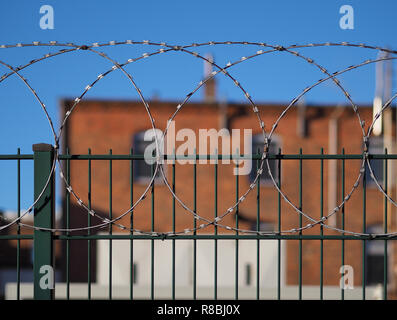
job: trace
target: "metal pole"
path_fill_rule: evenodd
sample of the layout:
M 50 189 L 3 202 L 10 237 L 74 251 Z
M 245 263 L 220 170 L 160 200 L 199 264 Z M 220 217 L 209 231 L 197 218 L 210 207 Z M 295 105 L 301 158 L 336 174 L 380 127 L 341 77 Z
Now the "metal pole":
M 50 300 L 54 298 L 54 273 L 53 236 L 51 231 L 34 230 L 34 259 L 33 263 L 34 281 L 34 299 L 39 300 Z M 47 181 L 53 164 L 54 154 L 53 146 L 48 144 L 33 144 L 34 160 L 34 195 L 35 199 L 39 196 Z M 54 199 L 55 189 L 54 178 L 52 177 L 44 192 L 34 207 L 34 226 L 44 228 L 53 228 L 54 222 Z

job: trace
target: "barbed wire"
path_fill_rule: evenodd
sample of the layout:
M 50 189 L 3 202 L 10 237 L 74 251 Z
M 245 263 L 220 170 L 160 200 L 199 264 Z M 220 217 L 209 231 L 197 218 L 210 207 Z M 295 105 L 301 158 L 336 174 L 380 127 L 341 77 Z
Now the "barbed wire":
M 368 60 L 331 74 L 328 70 L 310 58 L 294 50 L 301 48 L 333 46 L 341 46 L 363 48 L 383 51 L 395 55 L 397 51 L 381 47 L 344 42 L 338 43 L 312 43 L 304 45 L 297 44 L 289 46 L 272 45 L 260 42 L 235 42 L 231 41 L 217 42 L 212 41 L 181 46 L 177 45 L 170 45 L 164 42 L 137 41 L 127 40 L 120 42 L 112 41 L 104 43 L 94 43 L 90 45 L 78 45 L 70 43 L 63 44 L 52 41 L 48 43 L 34 42 L 30 44 L 0 45 L 0 49 L 38 46 L 47 47 L 72 47 L 47 54 L 28 63 L 15 68 L 1 62 L 12 71 L 0 77 L 0 83 L 13 74 L 17 74 L 33 93 L 43 108 L 54 136 L 54 161 L 47 182 L 39 195 L 32 205 L 19 217 L 0 227 L 0 231 L 14 224 L 38 230 L 44 230 L 54 232 L 73 232 L 105 227 L 113 225 L 121 229 L 143 234 L 170 236 L 195 232 L 211 225 L 238 232 L 264 235 L 300 232 L 312 228 L 317 225 L 345 234 L 390 237 L 396 236 L 397 232 L 392 233 L 374 234 L 356 232 L 330 226 L 325 223 L 329 218 L 341 210 L 359 185 L 367 163 L 371 177 L 380 191 L 393 205 L 397 206 L 396 202 L 392 199 L 382 187 L 375 176 L 368 157 L 368 140 L 375 122 L 379 119 L 381 114 L 389 107 L 397 94 L 384 104 L 375 116 L 366 134 L 365 123 L 361 119 L 358 108 L 347 91 L 336 77 L 344 73 L 368 64 L 382 61 L 396 59 L 397 57 L 390 57 Z M 59 157 L 59 142 L 67 121 L 72 113 L 88 91 L 102 79 L 115 70 L 120 70 L 128 79 L 138 94 L 150 119 L 152 130 L 156 130 L 155 121 L 150 110 L 150 106 L 145 100 L 141 91 L 132 77 L 124 68 L 128 64 L 163 53 L 177 51 L 185 53 L 207 62 L 217 69 L 210 74 L 207 78 L 199 82 L 195 89 L 188 93 L 169 119 L 160 141 L 163 142 L 172 121 L 193 95 L 208 81 L 221 72 L 231 80 L 240 89 L 247 100 L 258 120 L 264 140 L 264 148 L 254 180 L 238 200 L 223 213 L 212 220 L 202 216 L 187 206 L 176 194 L 166 177 L 160 157 L 156 159 L 156 164 L 148 184 L 141 196 L 128 210 L 113 219 L 108 219 L 101 216 L 80 198 L 66 178 Z M 358 175 L 351 189 L 343 199 L 331 212 L 319 219 L 315 219 L 295 205 L 291 201 L 278 185 L 271 171 L 268 157 L 271 138 L 279 123 L 284 118 L 291 107 L 310 90 L 327 80 L 331 80 L 344 93 L 358 119 L 363 137 L 363 156 Z M 250 95 L 237 80 L 226 70 L 240 63 L 264 54 L 286 52 L 303 60 L 319 69 L 326 77 L 304 89 L 302 93 L 293 99 L 276 120 L 268 135 L 265 131 L 265 126 L 258 109 Z M 18 72 L 36 63 L 67 53 L 73 52 L 78 50 L 92 52 L 107 60 L 112 64 L 112 68 L 101 74 L 92 82 L 86 86 L 82 94 L 75 99 L 72 107 L 66 112 L 57 135 L 51 119 L 37 94 L 28 84 L 26 79 L 21 76 Z M 238 206 L 256 186 L 264 169 L 264 164 L 274 186 L 283 199 L 300 215 L 307 219 L 309 223 L 302 227 L 271 232 L 248 230 L 220 224 L 221 220 L 235 210 Z M 152 186 L 158 171 L 173 198 L 177 200 L 184 210 L 192 214 L 194 218 L 206 222 L 195 228 L 188 228 L 181 231 L 158 232 L 141 230 L 127 227 L 117 222 L 125 216 L 133 213 L 134 209 L 146 198 L 148 192 Z M 100 219 L 102 223 L 86 227 L 74 228 L 42 228 L 20 222 L 26 214 L 31 212 L 34 206 L 41 197 L 55 171 L 57 162 L 59 172 L 66 189 L 76 200 L 78 205 L 85 209 L 88 214 Z M 228 62 L 223 68 L 198 53 L 187 49 L 212 45 L 253 45 L 267 48 L 267 50 L 258 50 L 255 54 L 244 56 L 233 62 Z M 149 53 L 145 53 L 138 57 L 129 59 L 125 62 L 120 64 L 108 55 L 92 48 L 98 48 L 119 45 L 140 45 L 161 46 L 159 50 Z M 157 135 L 154 134 L 157 155 L 161 154 Z

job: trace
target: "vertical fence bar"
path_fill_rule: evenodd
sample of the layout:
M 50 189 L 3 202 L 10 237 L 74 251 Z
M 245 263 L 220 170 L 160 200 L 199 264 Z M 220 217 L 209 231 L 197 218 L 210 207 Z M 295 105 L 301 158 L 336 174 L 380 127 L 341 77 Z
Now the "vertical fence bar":
M 324 251 L 323 253 L 324 246 L 323 239 L 320 240 L 320 300 L 323 300 L 323 273 L 324 267 L 323 263 L 324 257 Z M 323 187 L 324 179 L 324 160 L 322 156 L 320 164 L 321 174 L 320 181 L 321 179 L 320 196 L 320 212 L 321 220 L 323 217 L 323 201 L 324 185 Z M 324 234 L 323 231 L 323 225 L 320 225 L 320 232 L 321 238 L 322 238 Z M 324 149 L 322 148 L 321 148 L 321 154 L 323 157 L 324 153 Z
M 218 214 L 218 161 L 218 153 L 216 149 L 215 155 L 216 159 L 215 166 L 215 173 L 214 171 L 215 176 L 214 193 L 215 191 L 214 207 L 214 211 L 215 219 L 217 218 Z M 217 271 L 218 263 L 217 259 L 218 253 L 218 246 L 217 239 L 214 239 L 214 300 L 217 300 L 218 291 L 217 290 L 217 277 L 218 269 Z M 217 235 L 217 226 L 215 222 L 214 229 L 214 235 Z
M 133 254 L 134 250 L 133 245 L 133 240 L 131 237 L 130 244 L 130 298 L 132 301 L 133 297 L 133 284 L 135 279 L 134 278 L 134 269 Z M 133 175 L 133 165 L 134 161 L 132 158 L 130 161 L 130 207 L 134 206 L 133 205 L 134 188 L 133 187 L 134 180 Z M 133 216 L 133 211 L 131 211 L 130 216 L 130 232 L 132 236 L 133 234 L 133 229 L 134 225 Z M 130 151 L 131 159 L 133 155 L 133 149 L 131 149 Z
M 239 241 L 237 237 L 236 237 L 235 244 L 235 299 L 238 300 L 239 292 L 239 284 L 238 286 L 239 278 Z M 236 185 L 236 192 L 235 199 L 236 203 L 238 202 L 239 196 L 239 164 L 237 160 L 236 162 L 236 167 L 235 165 L 236 173 L 236 177 L 235 181 Z M 238 233 L 239 223 L 239 205 L 237 203 L 236 208 L 235 221 L 236 229 L 236 233 L 235 231 L 236 236 L 238 236 L 239 232 Z M 239 155 L 239 151 L 237 148 L 236 153 L 237 158 Z
M 66 241 L 66 299 L 69 300 L 70 298 L 70 241 L 68 238 Z M 70 227 L 70 192 L 66 191 L 66 228 L 69 229 Z M 70 185 L 70 159 L 66 159 L 66 179 L 68 184 Z M 66 148 L 66 155 L 69 155 L 69 148 Z M 66 235 L 70 235 L 69 231 Z
M 341 178 L 342 188 L 342 199 L 346 198 L 345 197 L 345 160 L 343 157 L 342 162 L 342 174 Z M 346 240 L 342 239 L 341 248 L 341 263 L 343 267 L 345 264 L 345 241 Z M 341 222 L 342 230 L 346 229 L 345 228 L 345 206 L 343 203 L 342 210 L 342 220 Z M 343 301 L 345 297 L 345 293 L 343 285 L 341 288 L 341 298 Z M 342 148 L 342 155 L 345 155 L 345 150 L 346 149 Z M 343 236 L 346 233 L 342 233 Z
M 193 299 L 196 300 L 197 298 L 197 242 L 196 238 L 194 238 L 193 243 Z M 195 214 L 197 211 L 197 158 L 196 147 L 194 150 L 194 155 L 193 176 L 193 208 Z M 193 218 L 194 236 L 196 236 L 197 232 L 196 230 L 197 226 L 197 219 Z
M 278 239 L 278 252 L 277 273 L 277 299 L 280 300 L 281 298 L 281 239 Z M 279 191 L 278 194 L 278 232 L 281 233 L 281 195 Z M 281 148 L 279 148 L 279 152 L 278 152 L 280 157 L 278 160 L 278 186 L 281 191 Z
M 256 284 L 256 299 L 259 300 L 260 298 L 260 241 L 258 237 L 257 242 L 257 265 Z M 256 227 L 256 231 L 259 232 L 260 230 L 260 175 L 257 180 L 257 191 L 256 198 L 257 206 L 257 212 L 256 221 L 257 219 Z M 257 171 L 259 168 L 259 160 L 256 161 L 256 165 Z M 259 148 L 258 147 L 257 154 L 259 157 L 260 153 Z
M 152 237 L 151 242 L 151 290 L 150 288 L 151 296 L 151 300 L 154 300 L 154 267 L 155 269 L 154 260 L 154 240 Z M 151 232 L 154 232 L 154 188 L 155 180 L 153 180 L 151 188 Z M 152 163 L 151 168 L 151 176 L 155 175 L 154 174 L 154 168 Z M 145 160 L 140 160 L 143 161 Z
M 92 280 L 91 273 L 91 260 L 92 256 L 91 249 L 91 241 L 92 240 L 88 239 L 87 244 L 87 253 L 88 257 L 87 266 L 88 276 L 87 280 L 88 292 L 88 300 L 91 300 L 91 284 Z M 92 208 L 92 200 L 91 171 L 91 159 L 89 159 L 88 162 L 88 207 L 90 211 Z M 91 226 L 91 216 L 89 213 L 87 216 L 87 222 L 89 228 Z M 87 231 L 88 236 L 92 235 L 91 234 L 91 230 L 89 229 Z M 88 152 L 88 154 L 91 155 L 91 150 L 89 147 Z
M 300 237 L 299 242 L 299 300 L 302 300 L 302 240 Z M 302 148 L 300 148 L 299 170 L 299 208 L 302 212 L 302 170 L 302 157 L 303 151 L 302 153 Z M 303 215 L 299 214 L 299 227 L 302 228 L 302 216 Z M 302 235 L 302 231 L 300 228 L 299 235 Z
M 20 213 L 21 207 L 20 209 L 21 197 L 21 189 L 20 168 L 20 160 L 18 157 L 17 163 L 17 214 L 19 219 L 20 217 Z M 20 300 L 20 240 L 18 236 L 17 245 L 17 296 L 17 300 Z M 21 231 L 20 226 L 21 225 L 17 224 L 17 234 L 19 237 Z M 17 153 L 19 157 L 20 154 L 20 148 L 18 148 Z
M 53 237 L 52 232 L 48 231 L 34 229 L 34 254 L 33 265 L 34 287 L 34 299 L 39 300 L 50 300 L 54 298 L 54 287 L 51 287 L 51 280 L 54 285 L 54 272 Z M 54 153 L 53 146 L 48 144 L 33 144 L 34 160 L 34 199 L 37 199 L 45 186 L 54 161 Z M 47 186 L 42 195 L 38 200 L 34 208 L 34 226 L 44 228 L 53 228 L 54 220 L 54 200 L 55 190 L 54 175 L 52 175 Z M 49 276 L 49 285 L 43 286 L 40 281 L 43 276 Z
M 388 245 L 387 240 L 384 240 L 384 268 L 383 273 L 384 271 L 383 288 L 383 299 L 386 300 L 388 299 L 387 295 L 388 285 L 387 287 L 388 277 Z M 386 194 L 387 194 L 388 190 L 388 162 L 387 158 L 388 152 L 387 148 L 385 148 L 384 172 L 384 189 Z M 388 223 L 387 217 L 388 213 L 387 207 L 388 205 L 388 201 L 386 196 L 384 198 L 384 233 L 388 232 L 387 222 Z
M 172 242 L 172 299 L 175 300 L 175 240 L 173 237 Z M 176 159 L 175 148 L 174 151 L 174 159 L 172 165 L 172 189 L 175 194 L 175 157 Z M 175 197 L 172 197 L 172 225 L 173 231 L 175 234 Z
M 111 301 L 112 297 L 112 239 L 109 239 L 109 298 Z M 109 162 L 109 219 L 112 220 L 112 169 L 112 159 L 110 159 Z M 112 224 L 109 224 L 109 234 L 112 235 Z M 112 155 L 112 149 L 109 150 L 109 155 Z
M 366 240 L 362 240 L 362 299 L 365 300 L 366 298 L 366 274 L 365 276 L 366 270 Z M 363 221 L 362 232 L 366 234 L 366 177 L 366 172 L 364 169 L 363 180 L 363 217 L 362 215 Z

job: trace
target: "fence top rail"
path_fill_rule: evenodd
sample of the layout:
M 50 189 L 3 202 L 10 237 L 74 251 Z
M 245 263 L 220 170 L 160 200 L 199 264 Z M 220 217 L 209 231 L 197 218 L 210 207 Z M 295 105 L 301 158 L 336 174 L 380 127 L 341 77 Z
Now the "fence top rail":
M 328 159 L 330 160 L 335 159 L 359 160 L 363 159 L 363 154 L 270 154 L 266 157 L 269 159 L 292 160 L 297 160 L 301 159 L 305 160 Z M 61 154 L 58 156 L 60 160 L 143 160 L 145 155 L 139 154 Z M 196 160 L 233 159 L 245 159 L 260 160 L 262 156 L 261 154 L 242 155 L 244 154 L 236 155 L 224 155 L 220 154 L 206 155 L 205 154 L 201 155 L 179 155 L 165 154 L 163 157 L 164 160 L 176 160 L 180 159 L 187 160 Z M 0 154 L 0 160 L 33 160 L 33 154 Z M 368 154 L 368 159 L 391 159 L 389 160 L 397 159 L 397 154 Z
M 33 154 L 0 154 L 0 160 L 33 160 Z
M 53 240 L 133 240 L 141 240 L 152 239 L 161 241 L 178 239 L 181 240 L 210 240 L 214 239 L 223 240 L 275 240 L 362 240 L 366 240 L 370 241 L 375 240 L 397 240 L 397 235 L 392 236 L 371 234 L 367 235 L 339 235 L 303 234 L 295 234 L 291 235 L 281 234 L 251 234 L 253 235 L 241 234 L 200 234 L 178 235 L 169 235 L 165 233 L 149 234 L 144 234 L 127 233 L 123 234 L 105 234 L 83 235 L 75 235 L 71 234 L 67 235 L 61 234 L 53 234 Z M 0 234 L 0 240 L 33 240 L 34 238 L 33 234 Z

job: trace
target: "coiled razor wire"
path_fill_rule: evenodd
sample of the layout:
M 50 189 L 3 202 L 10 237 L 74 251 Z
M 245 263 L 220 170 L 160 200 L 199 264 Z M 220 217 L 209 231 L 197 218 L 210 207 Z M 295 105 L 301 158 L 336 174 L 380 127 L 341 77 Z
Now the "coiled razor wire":
M 346 46 L 378 50 L 389 53 L 396 54 L 394 50 L 362 44 L 353 44 L 345 42 L 337 43 L 314 43 L 303 45 L 292 45 L 287 47 L 255 42 L 215 42 L 195 43 L 183 46 L 169 45 L 164 42 L 136 41 L 128 40 L 121 42 L 111 41 L 103 44 L 95 43 L 89 46 L 85 45 L 76 45 L 71 43 L 61 44 L 54 41 L 47 43 L 34 42 L 30 44 L 0 45 L 0 48 L 11 48 L 36 46 L 69 47 L 33 60 L 24 65 L 14 68 L 0 61 L 0 63 L 12 71 L 0 77 L 0 83 L 15 73 L 28 86 L 40 104 L 49 122 L 55 140 L 53 165 L 46 183 L 42 191 L 29 208 L 20 216 L 0 228 L 0 230 L 7 228 L 14 224 L 35 229 L 56 232 L 67 232 L 80 231 L 97 228 L 103 228 L 109 225 L 113 225 L 122 229 L 142 234 L 170 236 L 186 233 L 191 233 L 212 225 L 226 229 L 244 233 L 254 233 L 260 235 L 273 235 L 287 233 L 294 233 L 309 229 L 319 224 L 326 228 L 345 234 L 351 234 L 356 236 L 387 237 L 397 236 L 397 232 L 377 234 L 361 233 L 333 227 L 325 224 L 330 217 L 340 211 L 358 187 L 367 163 L 372 178 L 380 191 L 393 205 L 397 206 L 397 204 L 382 187 L 375 176 L 368 157 L 368 143 L 374 124 L 379 118 L 383 111 L 389 107 L 397 94 L 387 101 L 375 116 L 366 134 L 364 124 L 360 117 L 358 109 L 347 90 L 340 83 L 336 76 L 368 64 L 381 61 L 396 59 L 397 57 L 387 57 L 374 60 L 369 59 L 361 63 L 331 74 L 323 67 L 309 58 L 292 49 L 313 47 L 336 46 Z M 256 175 L 249 187 L 237 201 L 222 214 L 212 220 L 201 216 L 186 205 L 173 191 L 164 173 L 158 138 L 154 133 L 157 157 L 155 169 L 147 187 L 135 203 L 126 211 L 114 219 L 108 219 L 101 216 L 83 202 L 66 179 L 59 158 L 59 141 L 66 123 L 70 115 L 87 92 L 98 82 L 113 71 L 119 69 L 129 80 L 137 92 L 148 114 L 153 130 L 155 130 L 155 122 L 149 107 L 136 83 L 130 74 L 123 69 L 125 65 L 162 53 L 180 51 L 194 56 L 207 62 L 217 69 L 208 77 L 199 83 L 197 87 L 186 96 L 182 103 L 178 104 L 176 110 L 168 120 L 167 126 L 160 140 L 162 144 L 172 121 L 194 93 L 198 91 L 205 83 L 221 72 L 232 81 L 241 90 L 251 106 L 258 119 L 264 140 L 264 148 Z M 350 191 L 338 205 L 327 215 L 317 220 L 301 210 L 281 191 L 271 172 L 268 157 L 268 152 L 272 135 L 280 122 L 290 108 L 301 98 L 314 87 L 331 79 L 349 101 L 359 121 L 363 136 L 363 156 L 358 176 Z M 302 93 L 292 100 L 284 110 L 273 125 L 269 134 L 267 135 L 257 107 L 248 93 L 242 86 L 226 69 L 263 54 L 283 51 L 289 53 L 317 67 L 326 77 L 319 80 L 311 86 L 304 89 Z M 54 126 L 45 106 L 36 93 L 18 72 L 34 64 L 59 55 L 78 50 L 85 50 L 96 54 L 111 62 L 113 66 L 111 69 L 101 74 L 91 84 L 86 86 L 82 94 L 76 98 L 72 107 L 66 113 L 58 133 L 55 133 Z M 270 232 L 247 230 L 221 224 L 220 221 L 227 215 L 234 211 L 239 204 L 245 200 L 249 192 L 254 189 L 263 171 L 266 162 L 267 171 L 277 191 L 285 201 L 299 214 L 311 222 L 305 226 L 298 228 Z M 159 170 L 163 180 L 172 195 L 186 211 L 192 214 L 194 218 L 205 222 L 197 227 L 186 229 L 182 231 L 152 232 L 130 228 L 116 222 L 134 210 L 140 202 L 144 200 L 153 183 Z M 41 197 L 55 171 L 56 163 L 58 163 L 60 175 L 66 186 L 66 190 L 76 199 L 77 203 L 85 209 L 87 213 L 100 219 L 102 223 L 88 227 L 74 228 L 41 228 L 20 222 L 24 215 L 32 211 L 33 207 Z M 269 50 L 259 50 L 254 54 L 242 57 L 233 63 L 229 62 L 223 68 L 198 53 L 187 49 L 194 47 L 200 47 L 209 45 L 252 45 L 264 47 Z M 92 48 L 120 45 L 142 45 L 161 46 L 161 49 L 151 53 L 145 53 L 141 56 L 120 64 L 104 53 Z

